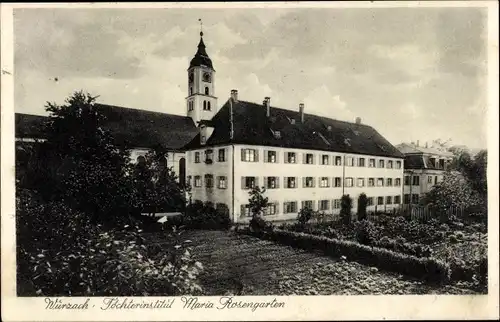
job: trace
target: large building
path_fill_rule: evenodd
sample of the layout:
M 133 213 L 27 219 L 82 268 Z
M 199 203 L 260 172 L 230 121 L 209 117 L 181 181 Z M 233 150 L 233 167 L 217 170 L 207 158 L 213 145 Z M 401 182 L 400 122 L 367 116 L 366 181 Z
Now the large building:
M 357 119 L 353 123 L 341 121 L 306 113 L 307 106 L 298 103 L 296 110 L 278 108 L 272 105 L 269 96 L 258 104 L 238 99 L 238 90 L 232 90 L 228 99 L 218 109 L 215 84 L 215 69 L 206 51 L 202 32 L 197 51 L 187 70 L 186 116 L 181 116 L 99 104 L 106 117 L 104 127 L 110 130 L 119 143 L 130 147 L 132 159 L 138 158 L 154 147 L 161 146 L 169 150 L 168 161 L 181 180 L 191 186 L 192 199 L 212 203 L 217 207 L 226 207 L 235 223 L 250 219 L 248 203 L 250 189 L 255 186 L 265 186 L 270 205 L 266 211 L 266 217 L 270 220 L 283 220 L 295 218 L 301 208 L 307 207 L 327 213 L 339 212 L 341 195 L 348 194 L 353 198 L 355 210 L 358 195 L 365 193 L 369 198 L 369 210 L 389 210 L 402 204 L 403 154 L 374 129 Z M 16 139 L 21 140 L 43 138 L 35 123 L 43 122 L 44 117 L 17 113 L 16 118 Z
M 404 154 L 404 177 L 403 200 L 403 204 L 418 204 L 423 196 L 433 188 L 437 184 L 443 180 L 444 173 L 448 168 L 453 158 L 453 153 L 426 146 L 422 146 L 418 143 L 403 143 L 396 146 L 400 152 Z

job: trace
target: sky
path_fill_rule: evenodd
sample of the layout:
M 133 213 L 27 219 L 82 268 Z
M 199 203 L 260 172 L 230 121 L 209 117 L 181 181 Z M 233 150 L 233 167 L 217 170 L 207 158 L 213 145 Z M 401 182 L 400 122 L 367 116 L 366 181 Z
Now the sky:
M 97 96 L 100 103 L 181 115 L 186 115 L 187 69 L 199 42 L 200 25 L 198 19 L 203 21 L 204 41 L 215 68 L 215 92 L 220 107 L 229 97 L 231 89 L 237 89 L 240 99 L 259 103 L 267 96 L 271 97 L 271 105 L 297 111 L 300 102 L 305 104 L 305 112 L 353 122 L 359 116 L 365 124 L 372 126 L 394 144 L 419 140 L 421 144 L 437 139 L 448 140 L 474 148 L 486 148 L 487 72 L 487 11 L 479 8 L 431 8 L 209 9 L 14 9 L 14 84 L 16 112 L 44 115 L 46 101 L 61 103 L 76 90 L 83 90 Z

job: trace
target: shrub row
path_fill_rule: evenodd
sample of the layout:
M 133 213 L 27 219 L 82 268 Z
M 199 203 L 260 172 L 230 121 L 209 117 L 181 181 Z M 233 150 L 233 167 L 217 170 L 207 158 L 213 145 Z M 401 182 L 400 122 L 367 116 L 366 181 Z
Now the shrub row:
M 263 232 L 245 232 L 257 237 L 274 241 L 297 248 L 308 250 L 318 250 L 323 251 L 326 255 L 337 258 L 343 256 L 350 260 L 353 260 L 366 265 L 375 266 L 383 270 L 395 272 L 411 276 L 431 282 L 447 282 L 450 280 L 451 272 L 449 265 L 433 258 L 417 258 L 417 257 L 395 252 L 385 249 L 367 246 L 351 241 L 333 239 L 301 233 L 286 231 L 278 229 L 274 229 Z

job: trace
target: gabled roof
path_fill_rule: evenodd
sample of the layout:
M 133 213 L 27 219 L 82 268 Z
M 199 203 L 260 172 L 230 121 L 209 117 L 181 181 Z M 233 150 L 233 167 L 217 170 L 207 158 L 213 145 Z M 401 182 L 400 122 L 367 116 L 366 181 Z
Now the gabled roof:
M 101 104 L 96 104 L 96 107 L 100 109 L 105 117 L 102 126 L 111 132 L 115 139 L 117 144 L 123 145 L 129 147 L 153 148 L 160 145 L 165 148 L 172 150 L 179 150 L 196 136 L 198 129 L 190 117 L 135 109 Z M 16 113 L 16 137 L 43 138 L 43 122 L 49 117 Z
M 373 128 L 367 125 L 341 121 L 306 113 L 304 123 L 301 122 L 299 112 L 295 111 L 272 107 L 270 117 L 266 117 L 266 110 L 263 105 L 239 100 L 235 102 L 230 99 L 222 107 L 212 120 L 215 130 L 204 146 L 212 146 L 232 143 L 318 150 L 403 158 L 400 152 Z M 201 148 L 199 135 L 186 146 L 187 149 Z M 233 138 L 231 139 L 230 113 L 232 104 L 233 115 Z M 280 131 L 280 136 L 274 135 L 273 132 Z
M 429 148 L 417 146 L 413 144 L 403 143 L 400 144 L 396 146 L 399 150 L 401 152 L 404 154 L 429 154 L 441 156 L 446 157 L 452 157 L 453 153 L 443 150 L 439 150 L 435 148 Z

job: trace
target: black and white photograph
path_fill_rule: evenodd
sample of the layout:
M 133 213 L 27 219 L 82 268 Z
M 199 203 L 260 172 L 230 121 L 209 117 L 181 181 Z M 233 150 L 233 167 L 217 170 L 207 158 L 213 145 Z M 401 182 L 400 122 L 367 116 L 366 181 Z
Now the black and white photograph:
M 11 8 L 11 65 L 2 63 L 2 82 L 9 80 L 11 88 L 2 86 L 2 96 L 12 94 L 9 117 L 2 97 L 2 235 L 8 223 L 11 236 L 7 245 L 2 237 L 2 272 L 7 255 L 13 266 L 7 280 L 12 299 L 38 299 L 37 307 L 50 317 L 51 312 L 97 310 L 134 310 L 136 319 L 145 319 L 140 310 L 176 307 L 185 311 L 206 310 L 205 315 L 218 314 L 218 310 L 238 308 L 242 318 L 253 319 L 252 312 L 276 312 L 289 310 L 288 299 L 357 296 L 459 295 L 485 299 L 498 291 L 498 252 L 498 244 L 498 226 L 492 227 L 490 215 L 498 218 L 498 179 L 491 179 L 491 171 L 498 171 L 498 125 L 498 107 L 491 104 L 492 79 L 498 82 L 498 68 L 492 78 L 491 63 L 498 65 L 498 37 L 495 55 L 491 56 L 491 8 L 486 1 L 474 6 L 463 2 L 453 6 L 378 6 L 363 2 L 338 7 L 246 5 L 214 3 L 210 6 L 119 6 L 28 6 Z M 12 203 L 11 211 L 4 211 L 5 202 Z M 12 134 L 5 130 L 9 119 Z

